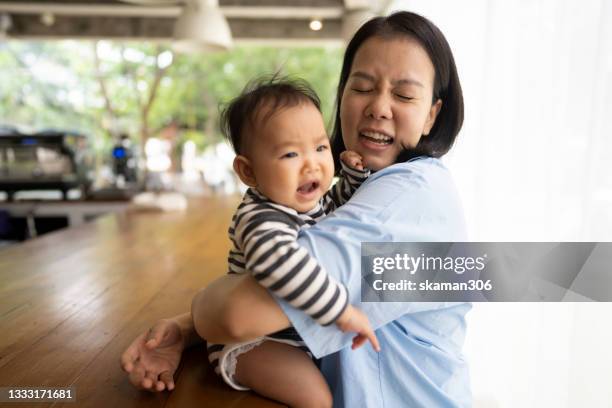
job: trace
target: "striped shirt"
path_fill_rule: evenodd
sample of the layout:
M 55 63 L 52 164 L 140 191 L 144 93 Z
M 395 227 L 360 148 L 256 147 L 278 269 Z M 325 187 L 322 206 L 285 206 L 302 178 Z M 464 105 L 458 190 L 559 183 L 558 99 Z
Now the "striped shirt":
M 313 209 L 305 213 L 300 213 L 293 209 L 273 202 L 254 189 L 248 189 L 233 218 L 228 232 L 233 245 L 228 257 L 229 273 L 243 273 L 250 272 L 259 283 L 278 297 L 306 313 L 322 325 L 329 325 L 337 319 L 347 306 L 347 290 L 342 284 L 331 278 L 312 256 L 296 242 L 299 230 L 314 224 L 319 219 L 347 201 L 370 173 L 352 169 L 342 163 L 342 167 L 340 180 L 321 199 Z
M 234 215 L 228 233 L 233 246 L 228 255 L 229 274 L 251 273 L 259 283 L 290 304 L 306 313 L 322 325 L 329 325 L 339 317 L 348 304 L 348 294 L 344 285 L 331 278 L 308 252 L 297 244 L 297 236 L 300 228 L 307 228 L 342 204 L 346 203 L 357 189 L 369 176 L 369 170 L 362 171 L 348 167 L 343 163 L 339 180 L 320 200 L 313 209 L 305 213 L 300 213 L 293 209 L 273 202 L 256 190 L 249 187 Z M 300 348 L 310 354 L 297 332 L 292 327 L 267 336 L 272 339 Z M 219 357 L 225 345 L 208 343 L 207 347 L 209 360 L 215 370 L 219 375 Z

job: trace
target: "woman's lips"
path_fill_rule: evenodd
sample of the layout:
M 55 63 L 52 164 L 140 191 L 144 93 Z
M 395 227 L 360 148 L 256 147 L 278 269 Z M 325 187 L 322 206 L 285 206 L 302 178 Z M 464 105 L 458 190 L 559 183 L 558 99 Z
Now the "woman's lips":
M 370 150 L 378 151 L 382 151 L 387 149 L 391 147 L 392 145 L 392 140 L 391 143 L 380 143 L 373 140 L 365 136 L 360 133 L 358 137 L 358 140 L 361 145 Z

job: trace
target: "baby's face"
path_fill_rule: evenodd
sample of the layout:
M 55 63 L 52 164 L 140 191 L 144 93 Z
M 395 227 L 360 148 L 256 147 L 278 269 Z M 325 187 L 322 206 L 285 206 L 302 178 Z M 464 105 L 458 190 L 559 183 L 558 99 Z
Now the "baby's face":
M 257 189 L 271 200 L 301 212 L 312 210 L 329 188 L 333 177 L 334 167 L 330 146 L 321 114 L 312 103 L 302 103 L 294 107 L 284 108 L 270 116 L 264 123 L 256 128 L 249 154 Z

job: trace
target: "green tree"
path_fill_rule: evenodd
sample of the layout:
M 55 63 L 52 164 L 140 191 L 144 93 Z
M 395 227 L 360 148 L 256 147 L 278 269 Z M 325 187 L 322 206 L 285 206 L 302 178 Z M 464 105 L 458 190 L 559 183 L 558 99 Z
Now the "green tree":
M 0 42 L 0 123 L 26 125 L 36 128 L 58 127 L 79 130 L 92 136 L 100 161 L 106 156 L 115 136 L 121 132 L 137 136 L 142 147 L 150 136 L 156 135 L 169 124 L 175 124 L 180 130 L 181 140 L 176 140 L 174 145 L 179 146 L 186 140 L 193 140 L 201 148 L 219 141 L 218 118 L 219 106 L 238 94 L 248 81 L 261 75 L 277 73 L 301 77 L 309 81 L 322 99 L 322 107 L 327 123 L 331 118 L 341 63 L 341 51 L 338 47 L 286 48 L 260 47 L 238 47 L 226 53 L 195 55 L 174 54 L 167 47 L 149 43 L 134 43 L 75 41 L 53 42 Z

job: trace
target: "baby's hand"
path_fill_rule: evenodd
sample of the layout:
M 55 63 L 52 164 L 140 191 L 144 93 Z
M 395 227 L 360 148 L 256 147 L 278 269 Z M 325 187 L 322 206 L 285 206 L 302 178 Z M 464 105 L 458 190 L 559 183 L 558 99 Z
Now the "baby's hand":
M 355 350 L 369 340 L 376 351 L 380 351 L 380 346 L 376 336 L 370 325 L 369 321 L 366 315 L 358 309 L 349 304 L 344 311 L 336 321 L 336 324 L 341 331 L 346 332 L 354 332 L 358 334 L 353 339 L 352 349 Z
M 346 165 L 350 167 L 358 170 L 363 171 L 364 169 L 363 161 L 361 155 L 354 151 L 347 150 L 340 153 L 340 158 Z

